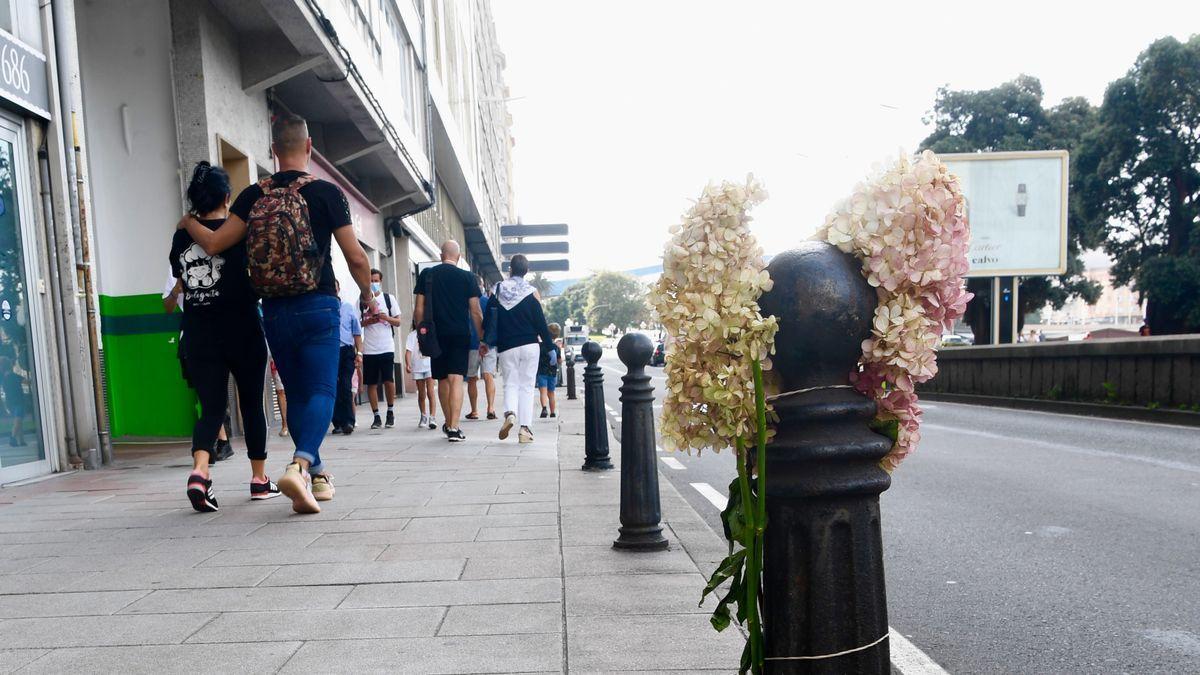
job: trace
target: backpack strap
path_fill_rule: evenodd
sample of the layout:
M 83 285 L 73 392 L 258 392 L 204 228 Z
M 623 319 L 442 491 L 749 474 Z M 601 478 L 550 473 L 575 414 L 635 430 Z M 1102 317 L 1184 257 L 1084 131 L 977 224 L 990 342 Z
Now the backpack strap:
M 304 187 L 318 180 L 315 176 L 305 173 L 298 177 L 291 183 L 287 186 L 290 190 L 297 192 Z
M 382 292 L 382 293 L 387 311 L 389 317 L 391 317 L 392 306 L 391 297 L 387 292 Z M 395 331 L 395 327 L 389 323 L 389 328 L 394 336 Z

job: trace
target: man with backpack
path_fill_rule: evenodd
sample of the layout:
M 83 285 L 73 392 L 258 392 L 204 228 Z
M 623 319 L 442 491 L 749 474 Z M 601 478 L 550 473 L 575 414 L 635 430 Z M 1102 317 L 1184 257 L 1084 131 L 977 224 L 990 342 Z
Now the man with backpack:
M 394 427 L 394 405 L 396 390 L 394 379 L 395 365 L 395 327 L 399 325 L 401 313 L 395 297 L 382 291 L 382 273 L 377 269 L 371 269 L 371 289 L 377 301 L 380 311 L 374 314 L 364 314 L 362 319 L 363 333 L 363 383 L 366 387 L 373 415 L 372 429 L 378 429 L 382 426 Z M 377 389 L 381 383 L 384 388 L 387 405 L 386 422 L 381 422 L 379 411 L 379 397 Z
M 334 487 L 320 457 L 320 447 L 332 419 L 338 371 L 340 303 L 337 296 L 331 258 L 331 243 L 336 239 L 369 312 L 379 312 L 370 284 L 370 265 L 353 229 L 347 201 L 340 188 L 307 173 L 313 146 L 305 120 L 285 112 L 272 124 L 272 149 L 276 157 L 278 172 L 244 189 L 233 202 L 228 219 L 217 230 L 210 230 L 190 216 L 180 222 L 208 255 L 217 254 L 245 238 L 251 284 L 262 300 L 264 330 L 274 359 L 289 394 L 288 424 L 295 447 L 294 457 L 277 483 L 297 513 L 320 513 L 319 502 L 334 498 Z

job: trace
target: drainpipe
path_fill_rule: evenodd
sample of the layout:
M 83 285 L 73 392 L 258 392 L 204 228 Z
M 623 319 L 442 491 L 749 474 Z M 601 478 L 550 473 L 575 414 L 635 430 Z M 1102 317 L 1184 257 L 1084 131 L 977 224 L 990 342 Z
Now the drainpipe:
M 64 152 L 68 180 L 67 185 L 77 264 L 77 273 L 81 283 L 86 311 L 86 322 L 93 393 L 101 458 L 106 465 L 112 461 L 112 451 L 102 382 L 100 378 L 98 319 L 92 273 L 91 240 L 87 220 L 87 187 L 84 175 L 84 158 L 81 135 L 78 126 L 82 101 L 74 8 L 73 3 L 59 1 L 52 5 L 59 93 L 62 108 L 60 122 L 64 146 L 72 148 L 74 153 Z
M 54 214 L 51 190 L 49 154 L 46 148 L 46 142 L 44 139 L 38 153 L 39 175 L 39 187 L 52 273 L 50 277 L 52 295 L 52 310 L 57 338 L 56 345 L 65 417 L 64 424 L 68 463 L 73 467 L 82 464 L 77 443 L 74 398 L 74 385 L 72 381 L 72 371 L 68 359 L 66 343 L 66 324 L 62 311 L 64 303 L 69 301 L 63 290 L 62 279 L 59 273 L 60 264 L 54 229 Z

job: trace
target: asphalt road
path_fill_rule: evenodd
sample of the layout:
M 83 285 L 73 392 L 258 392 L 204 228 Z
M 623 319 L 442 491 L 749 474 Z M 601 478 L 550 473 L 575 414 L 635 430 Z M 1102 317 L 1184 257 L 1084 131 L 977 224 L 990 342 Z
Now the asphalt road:
M 893 486 L 881 498 L 891 625 L 951 673 L 1200 673 L 1200 429 L 941 403 L 927 404 L 922 445 L 893 475 Z M 661 452 L 660 470 L 718 533 L 719 509 L 704 493 L 719 501 L 736 472 L 730 452 L 694 456 Z M 602 364 L 611 423 L 619 430 L 619 386 L 624 367 L 608 349 Z M 665 383 L 661 369 L 654 368 L 652 384 L 660 391 Z

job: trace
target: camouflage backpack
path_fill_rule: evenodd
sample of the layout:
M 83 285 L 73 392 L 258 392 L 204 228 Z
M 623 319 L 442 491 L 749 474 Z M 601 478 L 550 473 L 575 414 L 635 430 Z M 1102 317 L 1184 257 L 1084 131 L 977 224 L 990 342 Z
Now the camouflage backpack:
M 318 287 L 324 261 L 311 228 L 307 204 L 299 190 L 317 179 L 306 173 L 285 186 L 275 185 L 271 177 L 258 182 L 263 194 L 255 202 L 248 216 L 246 242 L 249 274 L 252 285 L 261 297 L 280 297 L 300 295 L 314 290 Z

